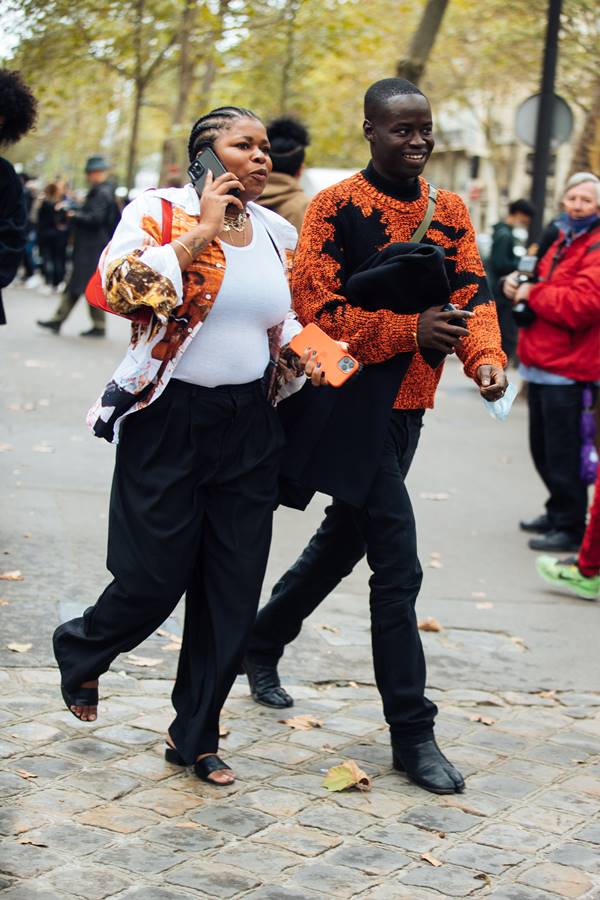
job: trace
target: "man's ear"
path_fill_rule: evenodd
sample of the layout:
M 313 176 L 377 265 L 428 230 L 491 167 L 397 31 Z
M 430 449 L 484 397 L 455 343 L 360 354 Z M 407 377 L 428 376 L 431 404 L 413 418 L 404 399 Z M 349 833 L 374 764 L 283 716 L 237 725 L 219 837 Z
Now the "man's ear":
M 363 123 L 363 133 L 367 141 L 371 143 L 374 137 L 374 128 L 372 123 L 366 118 Z

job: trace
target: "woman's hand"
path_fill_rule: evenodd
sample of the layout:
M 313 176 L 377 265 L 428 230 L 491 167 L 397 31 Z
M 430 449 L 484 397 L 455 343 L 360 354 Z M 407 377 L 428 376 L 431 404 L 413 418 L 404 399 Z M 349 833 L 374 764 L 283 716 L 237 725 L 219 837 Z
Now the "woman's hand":
M 517 271 L 514 271 L 504 278 L 502 285 L 503 292 L 507 299 L 514 302 L 519 285 L 518 276 Z
M 231 194 L 232 190 L 243 190 L 243 186 L 236 176 L 231 173 L 225 173 L 214 180 L 213 173 L 209 170 L 201 197 L 201 210 L 199 223 L 180 237 L 170 245 L 174 251 L 183 270 L 189 265 L 216 236 L 223 228 L 225 213 L 228 206 L 234 206 L 243 211 L 244 207 L 240 199 Z

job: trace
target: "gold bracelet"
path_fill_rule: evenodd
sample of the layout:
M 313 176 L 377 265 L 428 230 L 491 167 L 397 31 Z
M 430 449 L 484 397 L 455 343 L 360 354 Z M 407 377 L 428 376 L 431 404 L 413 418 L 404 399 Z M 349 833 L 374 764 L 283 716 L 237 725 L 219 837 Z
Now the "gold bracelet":
M 194 261 L 194 257 L 191 251 L 190 250 L 181 240 L 177 239 L 172 239 L 172 243 L 178 244 L 180 246 L 187 252 L 192 262 Z

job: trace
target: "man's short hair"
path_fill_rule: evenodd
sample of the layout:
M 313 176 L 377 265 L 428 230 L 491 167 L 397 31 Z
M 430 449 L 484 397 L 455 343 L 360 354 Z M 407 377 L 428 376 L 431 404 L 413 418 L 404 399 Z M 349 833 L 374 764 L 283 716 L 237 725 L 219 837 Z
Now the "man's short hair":
M 520 214 L 528 216 L 529 218 L 533 218 L 534 212 L 534 208 L 532 204 L 525 199 L 519 199 L 510 203 L 508 209 L 509 215 Z
M 421 90 L 413 83 L 405 79 L 396 77 L 379 80 L 370 86 L 366 92 L 364 99 L 364 114 L 367 119 L 372 120 L 376 117 L 386 105 L 391 98 L 401 95 L 414 94 L 425 96 Z

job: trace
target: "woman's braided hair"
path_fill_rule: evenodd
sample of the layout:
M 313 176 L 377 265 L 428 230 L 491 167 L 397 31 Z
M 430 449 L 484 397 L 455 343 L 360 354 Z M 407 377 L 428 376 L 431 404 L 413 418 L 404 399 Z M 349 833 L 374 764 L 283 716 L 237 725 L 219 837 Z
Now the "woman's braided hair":
M 231 127 L 235 119 L 251 118 L 260 121 L 258 117 L 251 111 L 247 109 L 233 106 L 227 106 L 214 109 L 197 120 L 193 126 L 190 135 L 188 145 L 188 152 L 190 163 L 194 160 L 200 151 L 206 147 L 212 147 L 219 134 Z

